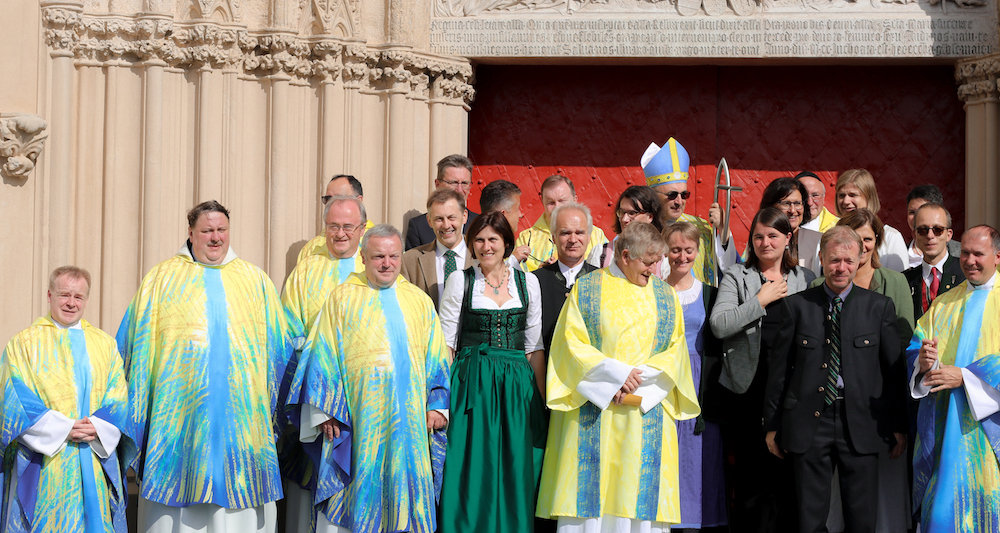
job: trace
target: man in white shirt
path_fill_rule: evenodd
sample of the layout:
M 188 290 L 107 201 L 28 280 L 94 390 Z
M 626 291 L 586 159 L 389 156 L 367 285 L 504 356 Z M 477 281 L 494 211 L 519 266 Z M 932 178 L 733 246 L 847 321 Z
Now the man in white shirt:
M 434 303 L 435 309 L 439 309 L 439 304 L 447 277 L 456 270 L 468 268 L 473 262 L 465 241 L 463 228 L 469 216 L 464 197 L 453 189 L 441 188 L 434 191 L 427 200 L 427 221 L 434 233 L 435 241 L 410 249 L 403 254 L 400 274 L 430 296 Z
M 575 283 L 577 279 L 597 269 L 585 260 L 593 226 L 591 214 L 588 208 L 581 204 L 573 202 L 564 204 L 554 209 L 550 216 L 552 221 L 551 230 L 557 254 L 557 260 L 541 267 L 534 271 L 540 285 L 542 300 L 542 337 L 546 352 L 549 350 L 555 325 L 569 291 Z
M 911 224 L 914 231 L 916 245 L 921 256 L 921 263 L 903 272 L 910 287 L 914 311 L 914 321 L 918 320 L 927 310 L 935 298 L 965 280 L 958 259 L 949 253 L 953 233 L 951 214 L 939 203 L 924 203 L 918 209 Z
M 912 239 L 907 248 L 909 262 L 907 269 L 920 266 L 922 259 L 922 253 L 917 243 L 917 239 L 915 219 L 916 212 L 925 204 L 932 203 L 940 205 L 944 203 L 943 196 L 939 188 L 931 183 L 914 187 L 907 195 L 907 225 L 911 231 Z M 949 241 L 947 247 L 948 253 L 957 258 L 960 253 L 958 241 Z

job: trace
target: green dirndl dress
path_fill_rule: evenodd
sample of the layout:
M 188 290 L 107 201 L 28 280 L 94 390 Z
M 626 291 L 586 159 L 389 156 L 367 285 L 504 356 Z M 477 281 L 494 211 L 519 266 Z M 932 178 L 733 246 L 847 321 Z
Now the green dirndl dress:
M 526 358 L 524 349 L 528 302 L 525 274 L 519 270 L 513 272 L 519 297 L 523 305 L 519 308 L 503 310 L 471 309 L 475 273 L 471 267 L 465 271 L 465 288 L 461 314 L 457 355 L 452 368 L 450 416 L 447 451 L 444 469 L 438 532 L 444 533 L 508 533 L 532 531 L 535 506 L 547 431 L 544 401 L 537 388 L 534 373 Z

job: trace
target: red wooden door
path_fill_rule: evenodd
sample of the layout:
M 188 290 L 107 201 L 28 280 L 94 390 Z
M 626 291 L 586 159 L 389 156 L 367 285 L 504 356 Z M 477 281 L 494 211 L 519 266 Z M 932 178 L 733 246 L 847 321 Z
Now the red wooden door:
M 470 205 L 477 207 L 479 190 L 492 179 L 507 179 L 521 186 L 524 215 L 520 229 L 530 226 L 542 212 L 537 189 L 546 176 L 558 172 L 574 180 L 580 200 L 593 210 L 595 222 L 611 237 L 613 203 L 622 190 L 631 184 L 645 184 L 638 160 L 650 141 L 662 144 L 672 135 L 690 152 L 692 164 L 690 185 L 694 193 L 686 212 L 705 217 L 712 201 L 715 167 L 720 157 L 727 157 L 734 183 L 746 189 L 734 197 L 733 233 L 742 250 L 763 189 L 772 179 L 810 169 L 828 182 L 827 207 L 834 212 L 833 184 L 839 172 L 851 168 L 865 167 L 875 175 L 882 205 L 881 218 L 910 238 L 906 222 L 905 196 L 912 186 L 929 182 L 941 187 L 958 235 L 964 224 L 964 112 L 954 84 L 952 66 L 848 67 L 700 67 L 655 66 L 643 67 L 477 66 L 477 93 L 470 115 L 470 156 L 476 166 Z

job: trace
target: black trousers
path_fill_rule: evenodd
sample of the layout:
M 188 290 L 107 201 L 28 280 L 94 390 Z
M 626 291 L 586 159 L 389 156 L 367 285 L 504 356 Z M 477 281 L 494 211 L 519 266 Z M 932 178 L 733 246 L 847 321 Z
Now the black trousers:
M 845 524 L 845 531 L 852 533 L 874 533 L 877 519 L 878 483 L 878 454 L 858 454 L 850 443 L 850 436 L 844 413 L 844 402 L 839 400 L 821 410 L 820 422 L 811 446 L 804 454 L 787 454 L 792 463 L 798 506 L 799 530 L 803 533 L 827 533 L 826 523 L 829 513 L 832 476 L 835 465 L 839 472 Z

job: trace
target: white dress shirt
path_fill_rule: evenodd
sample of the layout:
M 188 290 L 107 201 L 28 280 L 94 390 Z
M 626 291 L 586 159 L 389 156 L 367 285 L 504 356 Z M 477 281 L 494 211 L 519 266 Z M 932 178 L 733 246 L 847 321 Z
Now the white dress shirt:
M 436 240 L 435 253 L 435 261 L 436 279 L 439 280 L 438 284 L 438 301 L 440 302 L 442 298 L 446 281 L 444 271 L 446 259 L 445 254 L 449 249 L 440 242 Z M 456 272 L 464 269 L 466 263 L 466 257 L 469 252 L 465 240 L 461 239 L 452 250 L 456 253 Z
M 449 347 L 457 351 L 459 317 L 461 312 L 464 295 L 464 271 L 458 270 L 447 279 L 440 303 L 439 314 L 446 342 Z M 526 285 L 529 300 L 526 320 L 525 341 L 525 350 L 526 354 L 543 349 L 541 334 L 541 293 L 539 284 L 534 274 L 525 271 Z M 484 295 L 486 286 L 485 279 L 477 262 L 474 266 L 475 278 L 472 290 L 472 301 L 470 307 L 474 309 L 503 310 L 520 308 L 522 304 L 517 289 L 513 271 L 508 275 L 507 286 L 511 299 L 500 305 Z
M 575 284 L 575 280 L 582 270 L 585 261 L 580 261 L 575 267 L 568 267 L 562 262 L 558 260 L 558 266 L 566 281 L 566 285 L 567 289 L 571 288 Z
M 933 279 L 932 268 L 937 268 L 940 278 L 943 279 L 943 269 L 948 257 L 946 252 L 942 257 L 939 262 L 933 265 L 929 264 L 926 262 L 922 261 L 922 273 L 924 284 L 928 289 L 930 287 Z

